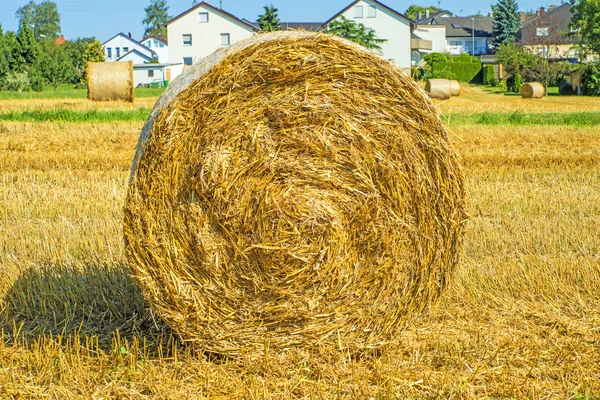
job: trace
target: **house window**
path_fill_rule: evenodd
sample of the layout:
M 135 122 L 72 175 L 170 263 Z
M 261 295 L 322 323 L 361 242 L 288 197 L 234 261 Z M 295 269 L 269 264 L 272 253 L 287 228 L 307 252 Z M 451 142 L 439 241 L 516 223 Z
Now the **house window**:
M 450 46 L 462 46 L 462 41 L 450 41 Z
M 354 17 L 357 18 L 363 18 L 363 7 L 362 5 L 358 5 L 354 7 Z
M 183 57 L 183 61 L 184 65 L 192 65 L 192 57 Z
M 116 56 L 117 59 L 120 58 L 120 48 L 118 47 L 115 48 Z
M 158 44 L 160 48 L 163 48 L 165 46 L 163 42 L 159 42 Z
M 208 12 L 200 12 L 198 15 L 200 24 L 201 23 L 208 23 L 209 21 L 209 16 Z
M 370 4 L 367 8 L 367 18 L 376 18 L 377 14 L 376 15 L 377 10 L 375 6 L 371 5 Z
M 221 45 L 222 46 L 229 46 L 230 44 L 230 34 L 228 33 L 223 33 L 220 35 Z
M 536 36 L 548 36 L 549 34 L 549 27 L 540 27 L 536 28 Z
M 154 70 L 150 69 L 149 71 L 148 69 L 148 76 L 149 78 L 153 78 L 154 76 Z
M 107 59 L 112 59 L 112 48 L 108 48 L 106 49 L 107 51 Z
M 191 46 L 192 44 L 192 35 L 190 34 L 184 34 L 182 35 L 183 41 L 183 45 L 186 46 Z
M 123 47 L 123 53 L 126 54 L 129 52 L 129 48 L 127 47 Z

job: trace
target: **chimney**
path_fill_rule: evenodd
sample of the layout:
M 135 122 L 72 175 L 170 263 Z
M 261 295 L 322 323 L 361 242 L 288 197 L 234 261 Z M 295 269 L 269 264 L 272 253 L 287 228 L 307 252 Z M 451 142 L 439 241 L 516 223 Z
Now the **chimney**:
M 128 32 L 128 37 L 131 38 L 132 38 L 131 32 Z
M 429 11 L 428 8 L 425 12 L 425 18 L 429 18 Z
M 520 15 L 521 21 L 525 21 L 527 17 L 526 18 L 526 13 L 524 12 L 520 12 Z
M 539 14 L 541 16 L 543 16 L 545 12 L 545 8 L 544 7 L 540 7 Z
M 417 20 L 421 20 L 422 18 L 422 13 L 423 12 L 419 11 L 417 16 Z

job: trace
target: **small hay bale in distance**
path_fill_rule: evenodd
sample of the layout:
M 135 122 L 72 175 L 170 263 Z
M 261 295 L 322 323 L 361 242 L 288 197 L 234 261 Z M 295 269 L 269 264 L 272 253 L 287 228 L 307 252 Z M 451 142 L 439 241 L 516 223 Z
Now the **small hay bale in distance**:
M 185 71 L 159 99 L 140 136 L 124 211 L 124 235 L 128 260 L 142 292 L 157 313 L 180 337 L 204 350 L 222 354 L 261 354 L 266 347 L 275 352 L 292 347 L 324 346 L 354 351 L 376 348 L 394 339 L 411 315 L 427 308 L 447 285 L 456 266 L 465 221 L 464 184 L 457 156 L 450 146 L 447 133 L 431 101 L 409 76 L 388 62 L 351 43 L 328 35 L 305 32 L 279 32 L 258 35 L 220 50 Z
M 88 99 L 95 101 L 114 101 L 118 100 L 134 102 L 134 85 L 133 62 L 129 61 L 127 62 L 87 62 L 86 71 L 88 91 Z
M 425 89 L 429 94 L 431 98 L 444 100 L 449 99 L 452 95 L 452 90 L 449 79 L 429 79 L 426 83 Z
M 522 98 L 542 98 L 545 93 L 545 89 L 542 83 L 536 82 L 531 82 L 529 83 L 525 83 L 521 85 L 520 89 L 520 93 Z
M 456 80 L 449 80 L 449 83 L 451 91 L 451 96 L 459 96 L 460 94 L 460 85 L 458 81 Z

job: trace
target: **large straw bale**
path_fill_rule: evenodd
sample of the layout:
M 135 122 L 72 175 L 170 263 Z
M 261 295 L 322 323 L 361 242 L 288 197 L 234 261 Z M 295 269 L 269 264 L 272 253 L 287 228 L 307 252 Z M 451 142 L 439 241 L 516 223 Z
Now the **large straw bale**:
M 426 83 L 425 90 L 429 93 L 431 98 L 445 100 L 450 98 L 452 94 L 452 91 L 449 79 L 429 79 Z
M 459 96 L 461 90 L 459 82 L 456 80 L 450 80 L 449 83 L 451 91 L 451 96 Z
M 463 178 L 456 155 L 449 144 L 446 130 L 424 92 L 397 67 L 349 42 L 326 35 L 303 32 L 278 32 L 258 35 L 212 54 L 185 72 L 162 94 L 141 134 L 125 206 L 124 231 L 128 260 L 142 292 L 159 315 L 184 339 L 209 352 L 226 353 L 276 351 L 293 346 L 330 346 L 351 351 L 379 347 L 397 335 L 413 313 L 426 309 L 448 284 L 457 263 L 465 218 Z
M 120 100 L 134 102 L 134 85 L 133 62 L 129 61 L 127 62 L 88 62 L 86 68 L 86 72 L 88 87 L 88 99 L 95 101 L 109 101 Z
M 545 89 L 542 83 L 536 82 L 532 82 L 528 83 L 521 84 L 520 93 L 522 98 L 542 98 L 545 93 Z

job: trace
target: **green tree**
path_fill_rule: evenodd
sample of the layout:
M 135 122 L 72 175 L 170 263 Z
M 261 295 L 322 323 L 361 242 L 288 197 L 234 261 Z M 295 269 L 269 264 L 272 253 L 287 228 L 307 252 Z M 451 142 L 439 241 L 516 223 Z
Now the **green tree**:
M 83 54 L 82 59 L 85 64 L 83 70 L 82 77 L 85 81 L 85 69 L 86 71 L 85 65 L 88 62 L 105 62 L 105 55 L 104 50 L 100 41 L 96 40 L 89 44 L 88 44 Z
M 60 19 L 61 19 L 56 3 L 51 1 L 43 1 L 39 4 L 37 4 L 33 1 L 31 1 L 16 11 L 16 16 L 19 20 L 19 25 L 26 25 L 33 29 L 35 39 L 38 40 L 45 38 L 57 38 L 61 31 Z
M 570 26 L 572 33 L 579 38 L 581 47 L 584 54 L 589 53 L 600 54 L 600 0 L 570 0 L 572 16 Z
M 271 5 L 269 6 L 264 6 L 264 14 L 258 16 L 257 23 L 261 30 L 266 32 L 271 31 L 277 31 L 281 30 L 280 21 L 278 17 L 278 9 Z
M 386 42 L 388 40 L 377 38 L 375 31 L 371 29 L 367 29 L 362 23 L 358 23 L 353 20 L 348 19 L 342 16 L 340 18 L 333 21 L 328 25 L 324 32 L 329 34 L 333 34 L 357 43 L 368 49 L 379 51 L 381 51 L 379 44 Z
M 45 81 L 49 83 L 56 91 L 58 85 L 62 83 L 67 83 L 72 81 L 75 75 L 75 67 L 70 52 L 70 45 L 68 42 L 62 45 L 56 45 L 52 39 L 48 39 L 43 42 L 42 47 L 43 51 L 39 59 L 36 67 L 41 73 Z
M 68 45 L 67 50 L 70 55 L 72 64 L 73 64 L 75 72 L 72 83 L 77 83 L 82 80 L 86 65 L 86 61 L 84 59 L 84 54 L 88 46 L 92 43 L 96 41 L 96 39 L 92 37 L 88 37 L 86 38 L 77 38 L 76 40 L 70 41 L 66 43 Z
M 12 55 L 10 69 L 16 71 L 25 71 L 35 63 L 39 55 L 40 51 L 39 46 L 34 37 L 33 32 L 27 24 L 22 24 L 15 38 L 16 40 L 11 50 Z
M 151 0 L 149 6 L 144 8 L 146 15 L 145 19 L 143 21 L 145 28 L 144 36 L 153 35 L 160 36 L 166 38 L 167 36 L 167 29 L 164 25 L 170 18 L 168 11 L 169 7 L 167 5 L 166 0 Z
M 6 85 L 6 78 L 9 71 L 9 63 L 8 56 L 10 52 L 7 46 L 5 36 L 2 28 L 0 24 L 0 89 Z
M 419 11 L 421 14 L 423 19 L 425 16 L 427 10 L 431 14 L 442 11 L 442 9 L 434 6 L 425 7 L 413 4 L 409 6 L 405 12 L 405 16 L 413 20 L 417 20 L 418 19 Z
M 521 26 L 521 19 L 518 7 L 518 5 L 515 0 L 500 0 L 496 5 L 492 6 L 493 14 L 493 32 L 494 40 L 493 44 L 495 48 L 507 42 L 514 42 L 516 33 L 517 33 Z

